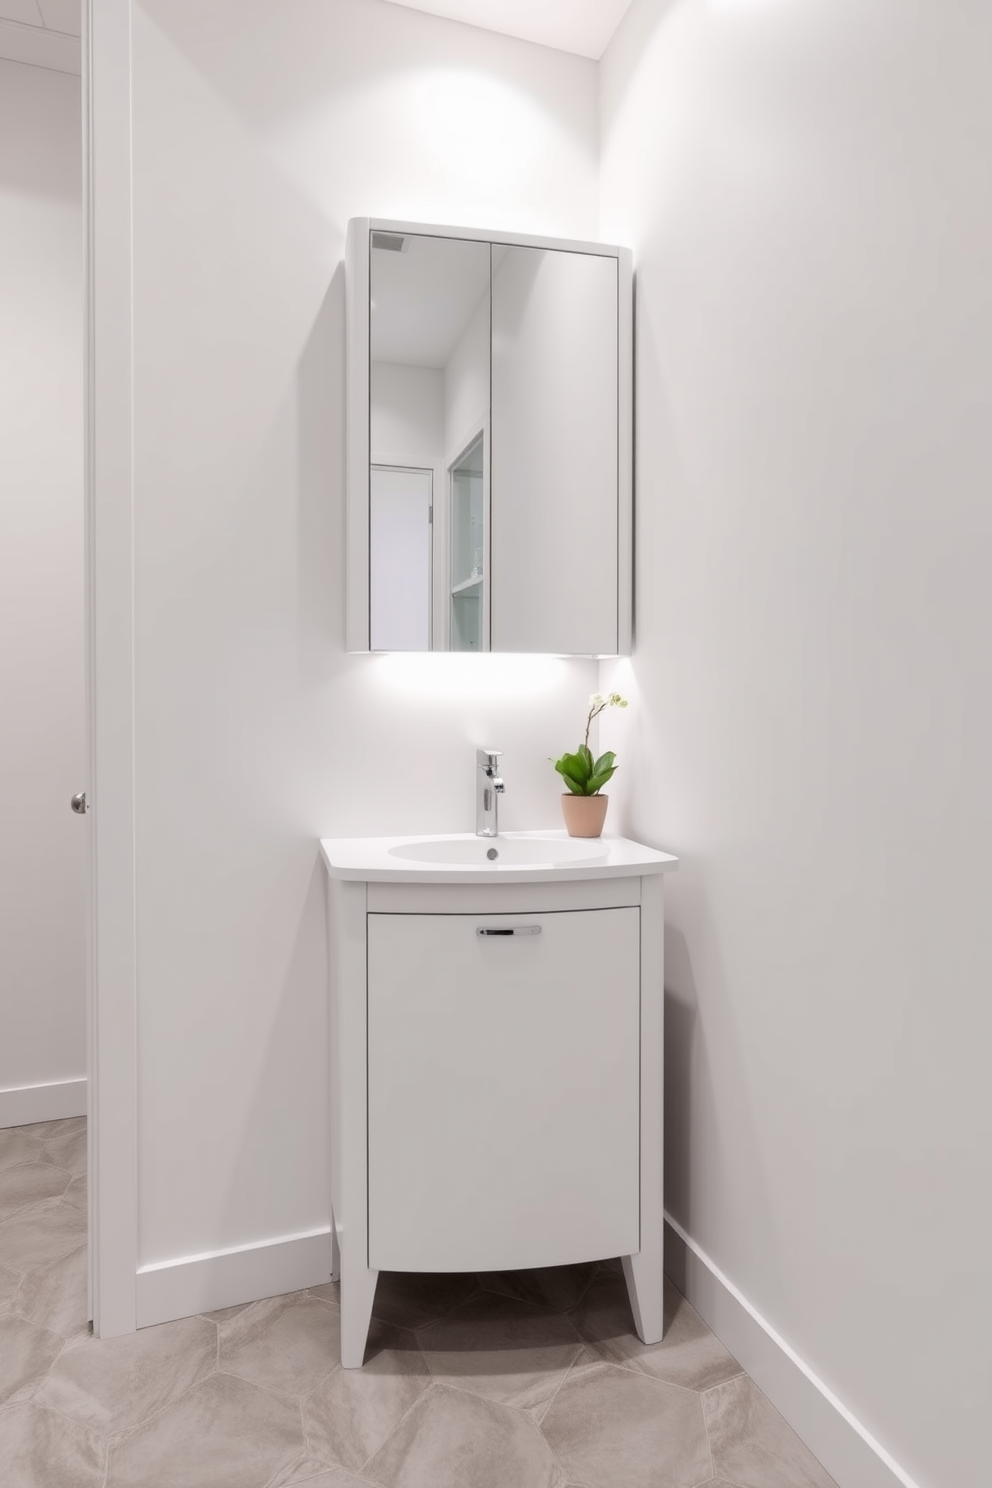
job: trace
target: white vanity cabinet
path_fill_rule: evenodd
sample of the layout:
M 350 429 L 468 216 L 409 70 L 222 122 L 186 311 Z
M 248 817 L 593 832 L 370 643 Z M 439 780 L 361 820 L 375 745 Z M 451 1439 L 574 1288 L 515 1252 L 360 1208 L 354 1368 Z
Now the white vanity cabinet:
M 641 847 L 645 862 L 608 863 L 638 845 L 604 838 L 604 858 L 554 870 L 554 865 L 469 868 L 432 862 L 425 871 L 399 859 L 379 870 L 342 840 L 321 843 L 328 870 L 329 947 L 331 960 L 332 1198 L 335 1258 L 340 1267 L 342 1362 L 348 1368 L 362 1365 L 378 1270 L 444 1272 L 527 1268 L 622 1256 L 637 1328 L 644 1341 L 657 1341 L 662 1331 L 662 1193 L 663 929 L 662 873 L 677 860 Z

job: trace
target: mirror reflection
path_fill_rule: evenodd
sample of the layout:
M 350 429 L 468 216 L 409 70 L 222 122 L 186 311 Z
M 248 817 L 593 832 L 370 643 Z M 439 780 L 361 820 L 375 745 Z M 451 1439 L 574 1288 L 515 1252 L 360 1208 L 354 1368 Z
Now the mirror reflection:
M 490 363 L 490 243 L 375 230 L 370 234 L 369 379 L 370 413 L 370 637 L 372 649 L 477 651 L 489 648 L 488 580 Z
M 349 226 L 349 541 L 348 636 L 352 649 L 538 652 L 586 655 L 615 655 L 630 643 L 630 254 L 624 249 L 558 239 L 520 238 L 356 218 Z

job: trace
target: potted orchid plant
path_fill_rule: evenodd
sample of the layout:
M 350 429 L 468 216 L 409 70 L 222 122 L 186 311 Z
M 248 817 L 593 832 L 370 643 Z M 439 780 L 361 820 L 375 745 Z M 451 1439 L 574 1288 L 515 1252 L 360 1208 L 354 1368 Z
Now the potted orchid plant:
M 573 752 L 567 752 L 552 762 L 567 788 L 562 797 L 562 807 L 566 828 L 570 836 L 595 837 L 601 835 L 608 805 L 608 797 L 601 794 L 602 787 L 611 779 L 616 769 L 615 754 L 609 750 L 595 759 L 589 746 L 591 724 L 605 708 L 613 706 L 627 708 L 627 701 L 615 692 L 605 696 L 596 692 L 590 698 L 583 743 Z

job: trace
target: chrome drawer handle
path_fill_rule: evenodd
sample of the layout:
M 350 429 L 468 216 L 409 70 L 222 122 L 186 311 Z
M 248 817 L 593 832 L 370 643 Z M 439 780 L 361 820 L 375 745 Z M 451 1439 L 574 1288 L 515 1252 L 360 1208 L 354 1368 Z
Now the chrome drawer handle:
M 497 936 L 501 937 L 512 936 L 535 936 L 541 934 L 543 928 L 539 925 L 503 928 L 477 927 L 476 932 L 477 936 L 484 937 Z

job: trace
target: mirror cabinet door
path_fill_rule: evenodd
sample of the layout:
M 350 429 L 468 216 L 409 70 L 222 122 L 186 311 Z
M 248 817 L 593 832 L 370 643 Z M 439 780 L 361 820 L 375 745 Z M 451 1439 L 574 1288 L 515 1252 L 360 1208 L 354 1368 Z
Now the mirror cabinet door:
M 492 644 L 495 651 L 612 654 L 618 651 L 617 568 L 618 559 L 617 258 L 527 246 L 494 245 L 492 292 Z
M 370 522 L 370 649 L 488 649 L 487 551 L 490 390 L 490 243 L 413 234 L 372 231 L 369 237 L 369 463 L 373 471 L 370 496 L 386 471 L 420 471 L 421 482 L 407 481 L 412 509 L 393 502 L 391 522 Z M 399 573 L 377 584 L 376 577 L 404 549 L 416 580 L 401 583 Z M 423 624 L 425 591 L 430 596 L 426 633 Z M 424 481 L 431 486 L 431 500 L 423 502 Z
M 542 240 L 518 243 L 359 218 L 348 226 L 348 646 L 350 650 L 443 650 L 615 655 L 629 648 L 630 537 L 630 263 L 625 251 Z

